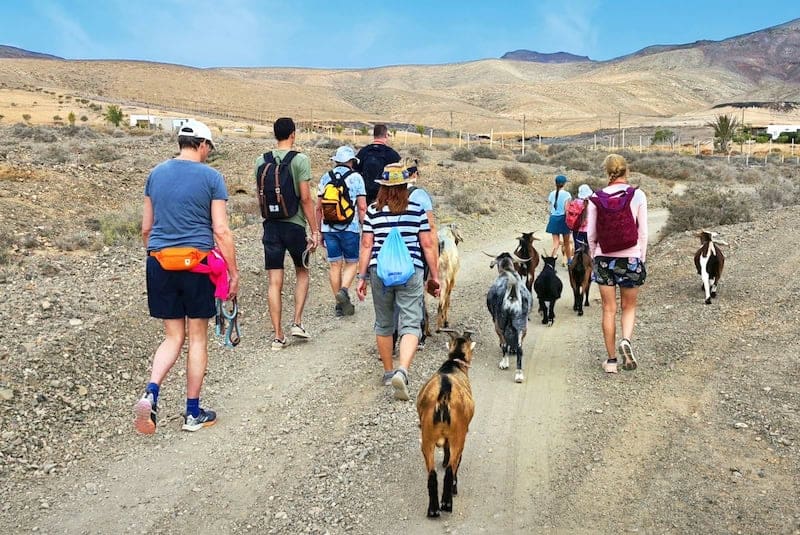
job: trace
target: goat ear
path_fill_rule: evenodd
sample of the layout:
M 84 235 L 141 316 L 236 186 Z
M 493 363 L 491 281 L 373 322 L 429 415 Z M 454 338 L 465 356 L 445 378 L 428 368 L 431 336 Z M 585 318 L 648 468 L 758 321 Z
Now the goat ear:
M 474 349 L 475 345 L 476 347 L 476 342 L 474 341 L 473 340 L 470 344 L 470 350 Z
M 445 344 L 447 350 L 449 351 L 451 349 L 450 345 L 450 341 L 446 341 Z

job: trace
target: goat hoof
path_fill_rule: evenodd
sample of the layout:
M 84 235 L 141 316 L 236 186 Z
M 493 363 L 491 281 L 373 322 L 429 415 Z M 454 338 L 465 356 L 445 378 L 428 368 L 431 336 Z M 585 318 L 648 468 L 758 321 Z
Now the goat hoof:
M 548 322 L 549 321 L 545 318 L 544 320 L 543 318 L 541 323 L 543 324 L 547 324 Z
M 711 304 L 711 299 L 709 298 L 707 299 L 703 302 L 707 305 Z
M 452 502 L 448 503 L 442 503 L 441 506 L 441 511 L 448 512 L 452 512 Z
M 578 310 L 578 316 L 583 316 L 583 310 Z
M 440 511 L 438 510 L 428 510 L 427 515 L 428 517 L 432 518 L 436 518 L 440 516 Z
M 717 293 L 715 292 L 711 292 L 710 295 L 711 298 L 715 298 L 717 297 Z

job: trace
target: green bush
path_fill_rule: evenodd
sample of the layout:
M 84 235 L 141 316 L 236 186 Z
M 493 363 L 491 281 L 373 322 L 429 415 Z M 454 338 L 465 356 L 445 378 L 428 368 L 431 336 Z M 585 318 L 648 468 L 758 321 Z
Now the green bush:
M 529 172 L 524 167 L 517 165 L 511 165 L 502 167 L 502 173 L 505 178 L 513 182 L 526 185 L 531 183 L 532 178 Z
M 453 160 L 465 162 L 475 162 L 477 159 L 473 152 L 465 147 L 461 147 L 453 151 L 451 156 Z
M 486 145 L 478 145 L 472 148 L 472 152 L 477 158 L 492 159 L 497 159 L 498 157 L 497 153 L 493 149 Z
M 683 195 L 672 196 L 668 203 L 669 215 L 664 229 L 665 233 L 669 233 L 743 222 L 748 222 L 752 220 L 751 211 L 756 208 L 754 199 L 745 193 L 720 191 L 717 187 L 690 187 Z

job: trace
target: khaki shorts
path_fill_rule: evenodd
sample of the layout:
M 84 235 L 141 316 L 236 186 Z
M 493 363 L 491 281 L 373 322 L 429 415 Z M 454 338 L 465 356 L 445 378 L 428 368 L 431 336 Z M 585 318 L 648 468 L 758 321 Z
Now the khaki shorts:
M 422 332 L 420 327 L 423 316 L 423 270 L 416 267 L 415 272 L 405 285 L 393 287 L 385 287 L 377 275 L 375 267 L 370 267 L 370 280 L 372 296 L 375 313 L 375 333 L 379 336 L 390 336 L 395 332 L 394 314 L 395 306 L 399 311 L 399 317 L 396 330 L 401 338 L 405 334 L 412 334 L 420 338 Z

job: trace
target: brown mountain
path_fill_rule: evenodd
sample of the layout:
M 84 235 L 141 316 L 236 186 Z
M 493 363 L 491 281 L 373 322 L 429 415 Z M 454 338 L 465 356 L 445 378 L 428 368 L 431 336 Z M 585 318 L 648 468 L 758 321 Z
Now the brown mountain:
M 525 49 L 521 49 L 505 53 L 500 59 L 507 59 L 521 61 L 529 61 L 543 63 L 567 63 L 574 62 L 593 61 L 587 56 L 581 56 L 561 51 L 554 53 L 542 53 Z
M 27 50 L 7 45 L 0 45 L 0 59 L 9 58 L 29 58 L 52 59 L 64 59 L 57 56 Z
M 236 68 L 200 69 L 174 65 L 127 61 L 45 61 L 37 59 L 8 59 L 0 61 L 0 87 L 25 91 L 49 88 L 83 98 L 122 104 L 127 113 L 156 108 L 163 113 L 198 116 L 221 121 L 227 119 L 238 124 L 267 124 L 277 116 L 290 115 L 299 120 L 331 123 L 383 121 L 467 132 L 520 131 L 524 121 L 527 133 L 553 135 L 613 127 L 702 125 L 722 110 L 712 109 L 716 104 L 746 102 L 800 101 L 800 19 L 772 28 L 716 42 L 702 41 L 689 45 L 651 47 L 615 61 L 551 63 L 494 59 L 457 64 L 398 66 L 368 69 Z M 763 122 L 800 121 L 800 117 L 780 117 L 765 115 Z M 758 116 L 748 114 L 748 122 L 763 121 Z

